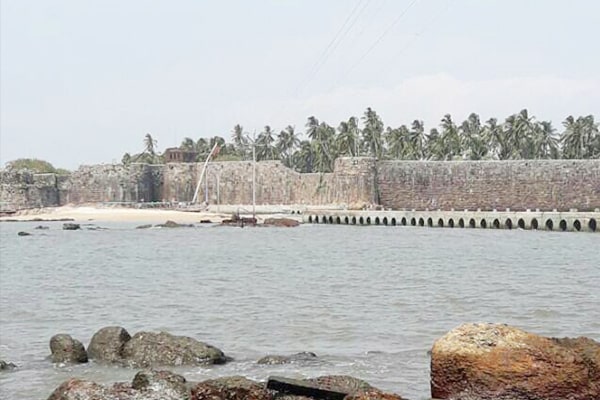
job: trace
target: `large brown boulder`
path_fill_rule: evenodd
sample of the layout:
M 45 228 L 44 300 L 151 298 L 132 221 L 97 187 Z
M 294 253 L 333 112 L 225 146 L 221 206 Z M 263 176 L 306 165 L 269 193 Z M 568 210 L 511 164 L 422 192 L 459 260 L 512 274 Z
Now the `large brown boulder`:
M 72 378 L 62 383 L 58 388 L 56 388 L 47 400 L 101 400 L 110 398 L 107 388 L 96 383 L 76 378 Z
M 85 349 L 82 343 L 67 334 L 58 334 L 53 336 L 50 340 L 51 360 L 55 363 L 85 363 L 89 360 Z
M 102 328 L 94 334 L 88 347 L 88 355 L 90 359 L 94 359 L 98 361 L 108 362 L 110 363 L 122 361 L 122 354 L 124 346 L 131 338 L 130 334 L 123 327 L 116 326 Z
M 227 359 L 222 351 L 210 345 L 185 336 L 178 336 L 170 334 L 166 332 L 155 333 L 151 332 L 137 332 L 123 347 L 122 356 L 126 361 L 135 366 L 140 367 L 163 366 L 200 365 L 225 363 Z
M 433 344 L 431 358 L 431 397 L 442 399 L 470 399 L 557 400 L 561 399 L 578 400 L 600 400 L 600 343 L 585 338 L 571 339 L 555 339 L 539 336 L 510 326 L 495 324 L 465 324 L 447 333 Z

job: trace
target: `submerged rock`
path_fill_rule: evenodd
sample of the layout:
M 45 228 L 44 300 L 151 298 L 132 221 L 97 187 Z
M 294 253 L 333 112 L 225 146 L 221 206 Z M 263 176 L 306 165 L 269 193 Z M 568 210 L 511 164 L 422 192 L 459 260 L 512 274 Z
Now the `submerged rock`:
M 156 227 L 167 228 L 176 228 L 189 227 L 193 227 L 193 224 L 182 224 L 169 220 L 164 223 L 165 224 L 160 224 L 156 225 Z
M 286 227 L 296 227 L 300 225 L 300 224 L 301 223 L 296 220 L 288 218 L 269 218 L 265 219 L 263 224 L 267 226 Z
M 600 399 L 600 344 L 594 340 L 585 338 L 571 339 L 555 339 L 539 336 L 510 326 L 495 324 L 465 324 L 447 333 L 433 344 L 431 366 L 431 397 L 442 399 L 515 399 L 556 400 L 560 399 L 581 400 L 589 400 Z
M 72 223 L 64 223 L 62 229 L 65 230 L 80 230 L 81 228 L 80 224 Z
M 37 226 L 33 229 L 40 230 L 46 230 L 51 229 L 47 226 L 39 225 Z
M 0 360 L 0 370 L 3 371 L 7 371 L 12 370 L 17 368 L 17 367 L 14 363 L 3 361 L 5 360 Z
M 316 359 L 317 355 L 311 352 L 301 352 L 289 356 L 277 355 L 268 355 L 262 358 L 257 361 L 258 364 L 266 364 L 268 365 L 283 364 L 306 361 L 312 361 Z
M 191 392 L 191 400 L 273 400 L 275 393 L 269 390 L 263 385 L 245 378 L 239 377 L 223 378 L 201 382 L 192 387 Z
M 82 343 L 67 334 L 57 334 L 50 339 L 51 359 L 53 363 L 86 363 L 88 360 L 88 356 Z
M 141 367 L 160 366 L 200 365 L 225 363 L 227 359 L 222 351 L 210 345 L 185 336 L 177 336 L 164 332 L 157 333 L 149 332 L 137 332 L 130 340 L 125 343 L 122 353 L 123 358 L 133 365 Z
M 132 338 L 125 328 L 116 326 L 102 328 L 94 334 L 88 347 L 88 354 L 89 358 L 105 362 L 117 362 L 122 361 L 124 345 Z
M 152 224 L 146 224 L 138 226 L 137 225 L 136 229 L 147 229 L 152 227 Z
M 16 234 L 19 236 L 30 236 L 31 234 L 27 232 L 23 231 L 20 231 Z

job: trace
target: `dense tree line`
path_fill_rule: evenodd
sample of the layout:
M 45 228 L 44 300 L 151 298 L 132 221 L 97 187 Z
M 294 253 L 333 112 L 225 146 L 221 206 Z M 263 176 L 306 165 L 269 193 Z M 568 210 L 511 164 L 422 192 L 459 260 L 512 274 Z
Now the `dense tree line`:
M 414 120 L 411 124 L 386 128 L 381 118 L 372 108 L 367 108 L 361 118 L 353 117 L 341 122 L 335 127 L 312 116 L 307 119 L 304 133 L 297 131 L 294 126 L 288 126 L 278 133 L 268 125 L 253 139 L 239 124 L 233 128 L 230 142 L 219 136 L 208 139 L 202 138 L 195 141 L 191 138 L 185 138 L 179 148 L 198 152 L 198 161 L 203 161 L 215 143 L 220 145 L 219 160 L 252 160 L 252 148 L 254 144 L 257 160 L 280 160 L 286 165 L 300 172 L 331 172 L 337 157 L 350 156 L 369 156 L 384 160 L 498 160 L 521 159 L 575 159 L 600 158 L 600 139 L 599 126 L 592 115 L 576 117 L 570 116 L 563 121 L 561 133 L 548 121 L 538 121 L 525 109 L 508 117 L 501 123 L 494 117 L 483 123 L 477 114 L 473 113 L 464 121 L 456 123 L 448 113 L 442 118 L 439 125 L 427 131 L 422 121 Z M 136 157 L 140 161 L 156 161 L 155 142 L 148 134 L 145 140 L 145 151 Z

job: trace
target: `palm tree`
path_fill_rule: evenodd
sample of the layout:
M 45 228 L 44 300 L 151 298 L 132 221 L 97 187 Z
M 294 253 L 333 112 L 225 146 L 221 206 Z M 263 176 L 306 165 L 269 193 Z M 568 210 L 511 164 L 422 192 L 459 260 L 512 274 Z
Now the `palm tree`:
M 463 122 L 460 128 L 463 144 L 463 149 L 464 151 L 463 158 L 474 160 L 481 160 L 486 156 L 489 150 L 489 145 L 485 134 L 485 130 L 481 125 L 479 116 L 474 113 L 469 115 L 467 120 Z
M 256 140 L 256 157 L 257 161 L 266 160 L 274 160 L 278 159 L 277 150 L 274 144 L 275 140 L 272 129 L 269 125 L 266 125 L 263 130 L 258 136 Z
M 179 147 L 181 150 L 190 151 L 194 151 L 195 149 L 195 143 L 192 138 L 186 137 L 185 137 Z
M 358 144 L 360 136 L 360 131 L 356 117 L 352 117 L 346 122 L 342 121 L 338 127 L 338 134 L 336 138 L 336 146 L 341 156 L 350 156 L 354 157 L 359 155 L 359 146 Z
M 387 146 L 387 153 L 390 158 L 395 159 L 401 159 L 404 157 L 405 149 L 407 146 L 407 140 L 409 133 L 408 128 L 404 125 L 400 126 L 402 127 L 391 129 L 393 128 L 388 127 L 385 134 L 385 138 Z
M 295 127 L 289 125 L 283 130 L 282 130 L 278 136 L 277 147 L 279 154 L 281 154 L 283 158 L 284 165 L 288 167 L 292 167 L 292 155 L 296 147 L 299 145 L 300 141 L 298 136 L 295 131 Z
M 535 125 L 534 146 L 534 150 L 535 158 L 548 159 L 556 159 L 560 157 L 559 140 L 556 136 L 556 131 L 550 121 L 543 121 Z
M 314 172 L 313 168 L 314 166 L 315 154 L 311 142 L 307 140 L 302 140 L 299 145 L 299 149 L 293 154 L 292 158 L 294 167 L 298 172 L 307 173 Z
M 418 120 L 414 120 L 411 127 L 411 131 L 408 131 L 407 145 L 404 152 L 403 157 L 405 159 L 419 160 L 423 158 L 424 152 L 423 153 L 425 139 L 424 134 L 424 125 L 422 121 Z
M 564 158 L 571 159 L 579 159 L 583 158 L 584 146 L 584 137 L 580 116 L 576 121 L 571 114 L 565 120 L 563 123 L 565 130 L 562 135 L 561 140 L 563 148 L 562 151 Z
M 231 136 L 236 153 L 241 157 L 244 158 L 248 155 L 249 151 L 248 147 L 249 145 L 247 135 L 243 131 L 243 127 L 238 124 L 234 126 L 232 132 L 232 136 Z
M 462 142 L 459 129 L 453 121 L 450 114 L 447 114 L 442 118 L 440 126 L 442 131 L 441 134 L 440 142 L 436 147 L 436 159 L 441 160 L 452 160 L 456 157 L 462 155 Z
M 384 128 L 383 122 L 376 112 L 369 107 L 365 112 L 362 118 L 364 125 L 362 132 L 364 145 L 368 148 L 370 156 L 378 159 L 382 158 L 384 151 L 383 146 L 382 135 Z
M 488 140 L 489 152 L 493 158 L 501 160 L 509 159 L 511 155 L 511 150 L 508 144 L 508 138 L 502 125 L 499 125 L 496 118 L 490 118 L 484 127 Z

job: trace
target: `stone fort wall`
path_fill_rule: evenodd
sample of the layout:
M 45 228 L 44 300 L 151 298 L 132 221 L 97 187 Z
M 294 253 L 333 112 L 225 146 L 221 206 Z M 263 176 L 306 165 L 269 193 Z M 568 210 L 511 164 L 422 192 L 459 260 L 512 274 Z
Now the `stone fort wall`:
M 434 162 L 424 161 L 376 161 L 370 158 L 341 158 L 336 161 L 334 172 L 325 174 L 300 174 L 284 166 L 278 161 L 260 162 L 256 164 L 256 204 L 285 204 L 327 205 L 335 204 L 352 208 L 374 203 L 390 209 L 501 210 L 508 208 L 515 210 L 564 210 L 575 209 L 586 211 L 600 208 L 600 160 L 547 160 Z M 203 166 L 199 163 L 170 163 L 165 165 L 148 165 L 144 164 L 83 166 L 68 176 L 59 176 L 52 174 L 34 174 L 24 171 L 0 170 L 0 203 L 3 209 L 17 209 L 63 205 L 67 204 L 119 202 L 190 202 Z M 252 204 L 252 162 L 213 162 L 207 167 L 208 200 L 210 204 Z M 199 191 L 199 202 L 205 199 L 206 187 L 203 183 Z

